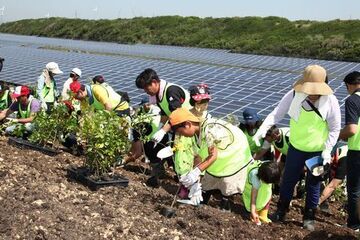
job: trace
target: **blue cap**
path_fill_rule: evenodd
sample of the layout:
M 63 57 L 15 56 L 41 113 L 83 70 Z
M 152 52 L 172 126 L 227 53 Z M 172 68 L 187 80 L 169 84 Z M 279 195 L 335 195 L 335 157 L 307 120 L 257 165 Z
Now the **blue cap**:
M 245 122 L 245 124 L 250 123 L 255 123 L 260 120 L 260 117 L 258 115 L 256 110 L 248 108 L 246 108 L 243 112 L 243 118 Z

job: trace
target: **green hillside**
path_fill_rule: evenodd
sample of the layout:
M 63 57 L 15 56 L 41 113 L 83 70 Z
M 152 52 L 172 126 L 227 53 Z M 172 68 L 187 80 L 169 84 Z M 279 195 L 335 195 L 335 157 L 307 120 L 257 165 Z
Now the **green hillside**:
M 360 61 L 360 20 L 351 20 L 347 21 L 335 20 L 326 22 L 308 21 L 290 21 L 284 18 L 275 17 L 213 18 L 183 17 L 177 16 L 163 16 L 163 17 L 103 20 L 90 20 L 55 18 L 27 20 L 5 23 L 0 25 L 0 32 L 17 34 L 76 39 L 103 41 L 131 44 L 137 43 L 200 47 L 209 48 L 227 49 L 233 52 L 270 55 L 313 58 L 333 60 L 354 61 Z

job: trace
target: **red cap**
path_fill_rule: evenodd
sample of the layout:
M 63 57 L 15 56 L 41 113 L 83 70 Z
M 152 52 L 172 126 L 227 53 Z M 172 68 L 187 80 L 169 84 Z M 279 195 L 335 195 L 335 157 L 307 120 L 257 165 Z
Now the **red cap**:
M 30 93 L 30 89 L 26 86 L 17 86 L 15 89 L 14 93 L 12 95 L 13 98 L 17 98 L 21 96 L 28 96 Z
M 76 94 L 77 93 L 78 93 L 81 88 L 81 84 L 77 81 L 73 81 L 70 85 L 70 89 L 72 92 Z

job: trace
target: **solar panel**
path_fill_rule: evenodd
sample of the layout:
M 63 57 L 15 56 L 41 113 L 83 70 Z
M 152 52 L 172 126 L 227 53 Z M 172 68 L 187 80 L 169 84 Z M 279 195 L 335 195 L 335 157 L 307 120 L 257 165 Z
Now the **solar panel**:
M 58 63 L 65 74 L 55 77 L 60 90 L 72 68 L 79 67 L 83 73 L 81 81 L 87 84 L 93 76 L 101 74 L 115 90 L 128 91 L 133 104 L 137 104 L 145 94 L 143 91 L 137 89 L 134 83 L 136 76 L 146 68 L 152 68 L 156 70 L 161 78 L 187 88 L 192 85 L 200 83 L 207 83 L 210 87 L 213 98 L 209 108 L 213 116 L 223 116 L 227 114 L 233 114 L 241 118 L 242 110 L 246 107 L 251 107 L 257 109 L 261 117 L 266 117 L 286 92 L 290 90 L 293 83 L 301 77 L 301 71 L 309 64 L 319 64 L 325 67 L 330 74 L 330 84 L 339 100 L 341 107 L 348 93 L 342 83 L 343 76 L 349 72 L 360 68 L 358 63 L 329 61 L 306 59 L 238 54 L 230 53 L 224 50 L 148 45 L 128 45 L 112 43 L 88 42 L 81 41 L 0 34 L 0 55 L 6 59 L 3 71 L 0 75 L 0 80 L 35 86 L 37 79 L 47 62 L 54 61 Z M 61 51 L 45 49 L 44 46 L 59 47 L 82 51 Z M 282 125 L 287 124 L 288 119 L 283 121 Z

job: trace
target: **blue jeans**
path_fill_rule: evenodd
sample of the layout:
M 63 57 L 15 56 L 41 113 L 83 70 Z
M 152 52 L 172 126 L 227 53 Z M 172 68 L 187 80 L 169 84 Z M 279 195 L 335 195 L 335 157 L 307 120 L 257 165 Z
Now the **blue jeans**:
M 347 154 L 347 183 L 348 205 L 348 216 L 347 223 L 348 227 L 355 229 L 359 228 L 360 226 L 359 213 L 358 202 L 360 199 L 360 151 L 349 150 Z
M 282 180 L 280 187 L 280 199 L 285 202 L 289 202 L 291 201 L 296 183 L 298 182 L 303 171 L 305 165 L 305 161 L 310 158 L 321 155 L 321 152 L 304 152 L 296 149 L 290 145 L 288 151 L 286 159 L 284 172 Z M 306 175 L 306 199 L 305 208 L 313 209 L 317 207 L 319 201 L 320 193 L 320 182 L 321 182 L 319 177 L 314 177 L 309 171 Z

